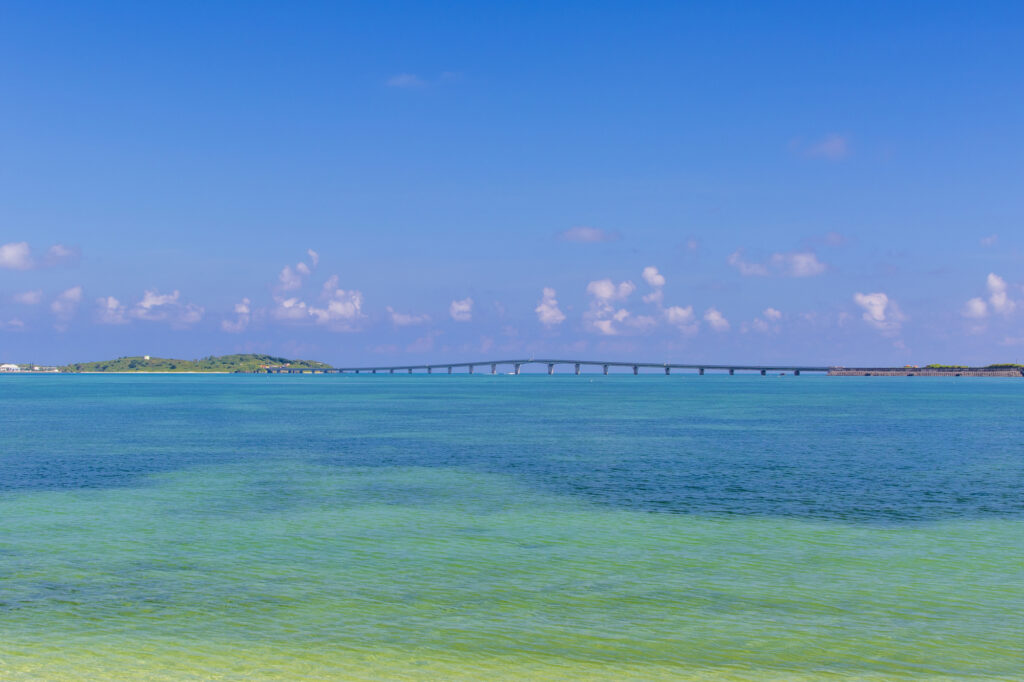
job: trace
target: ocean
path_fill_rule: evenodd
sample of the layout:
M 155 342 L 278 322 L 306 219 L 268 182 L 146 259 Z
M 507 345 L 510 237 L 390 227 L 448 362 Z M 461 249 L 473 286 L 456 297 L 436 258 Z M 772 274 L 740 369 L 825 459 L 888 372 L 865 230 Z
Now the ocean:
M 1021 679 L 1024 668 L 1024 381 L 1014 379 L 709 376 L 446 376 L 76 375 L 0 376 L 0 679 L 510 679 L 779 679 Z

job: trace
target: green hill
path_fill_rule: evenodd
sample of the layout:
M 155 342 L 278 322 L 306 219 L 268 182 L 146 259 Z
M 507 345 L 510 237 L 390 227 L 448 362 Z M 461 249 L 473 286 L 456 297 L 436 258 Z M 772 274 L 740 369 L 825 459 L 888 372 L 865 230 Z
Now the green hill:
M 273 356 L 257 354 L 239 354 L 237 355 L 211 356 L 196 360 L 186 360 L 139 356 L 118 358 L 113 360 L 79 363 L 74 363 L 60 368 L 65 372 L 253 372 L 267 366 L 289 366 L 293 368 L 329 368 L 328 364 L 316 361 L 296 360 Z

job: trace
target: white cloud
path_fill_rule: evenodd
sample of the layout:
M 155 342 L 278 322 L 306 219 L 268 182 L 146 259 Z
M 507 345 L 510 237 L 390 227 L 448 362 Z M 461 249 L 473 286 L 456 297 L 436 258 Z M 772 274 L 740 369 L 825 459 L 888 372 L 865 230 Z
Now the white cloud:
M 190 303 L 180 303 L 180 292 L 176 290 L 169 294 L 162 294 L 154 290 L 145 290 L 141 300 L 136 303 L 128 312 L 128 316 L 135 319 L 150 321 L 168 321 L 172 326 L 179 327 L 188 326 L 197 322 L 201 319 L 205 311 L 203 307 Z
M 302 278 L 300 273 L 293 270 L 291 266 L 285 266 L 282 270 L 279 276 L 279 280 L 282 290 L 287 291 L 295 290 L 300 288 L 302 284 Z
M 839 160 L 845 158 L 849 153 L 849 141 L 847 137 L 836 133 L 832 133 L 806 148 L 805 153 L 807 156 L 815 158 L 822 158 L 830 160 Z
M 240 333 L 246 329 L 251 320 L 251 302 L 249 298 L 243 298 L 241 302 L 235 304 L 234 311 L 237 316 L 236 320 L 222 320 L 221 325 L 222 329 L 230 333 Z
M 386 82 L 386 86 L 397 88 L 422 88 L 427 85 L 426 81 L 414 74 L 408 73 L 402 73 L 389 77 Z
M 67 327 L 67 323 L 74 314 L 82 298 L 83 290 L 81 286 L 76 286 L 66 290 L 57 296 L 50 307 L 57 320 L 56 328 L 60 331 L 64 331 Z
M 863 309 L 862 319 L 872 326 L 886 334 L 897 333 L 905 318 L 897 304 L 884 293 L 880 292 L 865 294 L 857 292 L 854 296 L 854 302 Z
M 1009 286 L 1003 278 L 993 273 L 989 273 L 986 279 L 986 287 L 989 293 L 987 301 L 980 297 L 976 297 L 967 301 L 960 313 L 966 318 L 978 320 L 986 318 L 992 313 L 1008 316 L 1015 310 L 1017 302 L 1010 298 L 1008 294 Z M 972 332 L 979 333 L 985 330 L 985 325 L 979 325 L 972 328 Z
M 545 287 L 542 291 L 542 298 L 535 310 L 539 321 L 546 327 L 552 327 L 562 323 L 566 318 L 563 312 L 559 309 L 556 297 L 556 291 L 552 288 Z
M 741 251 L 736 251 L 729 256 L 728 263 L 739 271 L 742 276 L 767 276 L 769 273 L 768 269 L 764 264 L 750 263 L 743 260 Z
M 605 301 L 620 300 L 624 300 L 635 291 L 636 285 L 630 281 L 625 281 L 615 285 L 612 280 L 607 279 L 592 281 L 587 286 L 586 291 L 597 299 Z
M 103 324 L 124 324 L 128 322 L 125 313 L 125 308 L 114 296 L 110 296 L 97 299 L 97 321 Z
M 35 265 L 31 255 L 28 242 L 12 242 L 0 246 L 0 268 L 19 270 L 26 270 L 30 269 Z
M 308 306 L 305 311 L 319 324 L 327 326 L 335 331 L 358 331 L 358 321 L 367 316 L 362 312 L 363 296 L 362 291 L 352 290 L 346 290 L 338 288 L 338 275 L 333 275 L 325 283 L 320 298 L 327 303 L 322 307 Z
M 397 326 L 412 326 L 422 324 L 430 321 L 429 315 L 424 314 L 420 315 L 400 313 L 395 311 L 392 307 L 388 306 L 386 309 L 390 316 L 393 324 Z
M 986 283 L 990 294 L 989 298 L 989 302 L 994 312 L 1005 315 L 1012 313 L 1016 306 L 1016 302 L 1009 298 L 1007 292 L 1007 285 L 1004 279 L 994 273 L 990 273 L 987 277 Z
M 716 308 L 712 307 L 704 313 L 704 319 L 715 332 L 723 332 L 729 330 L 730 324 L 726 318 Z
M 642 272 L 642 278 L 652 287 L 663 287 L 666 282 L 664 276 L 659 273 L 658 269 L 654 266 L 646 266 Z
M 616 241 L 619 237 L 618 233 L 608 231 L 598 228 L 583 226 L 568 228 L 559 234 L 559 238 L 563 241 L 579 243 L 594 243 Z
M 25 328 L 25 323 L 21 320 L 17 318 L 12 318 L 5 323 L 0 321 L 0 328 L 9 329 L 15 331 L 23 331 Z
M 463 322 L 470 321 L 472 318 L 473 298 L 467 298 L 460 300 L 453 300 L 450 305 L 449 310 L 450 315 L 453 320 Z
M 980 243 L 982 246 L 989 247 L 994 246 L 998 241 L 998 234 L 993 234 L 986 237 L 980 238 Z
M 306 251 L 310 258 L 310 264 L 303 262 L 297 263 L 294 267 L 289 265 L 284 267 L 279 275 L 280 291 L 293 291 L 301 288 L 305 277 L 309 276 L 319 261 L 319 254 L 311 248 Z
M 777 253 L 772 255 L 772 263 L 785 274 L 792 277 L 806 277 L 815 276 L 825 271 L 826 266 L 818 260 L 816 255 L 812 252 L 793 252 L 791 253 Z
M 988 316 L 988 305 L 982 298 L 976 297 L 967 301 L 962 311 L 962 316 L 973 319 L 981 319 Z
M 767 276 L 774 272 L 780 275 L 799 278 L 819 275 L 826 270 L 825 264 L 821 262 L 813 252 L 779 252 L 772 254 L 769 265 L 744 261 L 741 251 L 736 251 L 728 258 L 728 263 L 737 269 L 743 276 Z
M 664 276 L 660 274 L 657 268 L 653 266 L 646 266 L 642 272 L 642 276 L 648 285 L 652 287 L 653 291 L 643 297 L 643 301 L 647 303 L 655 303 L 660 304 L 663 299 L 663 293 L 662 288 L 665 284 L 666 280 Z
M 675 306 L 668 307 L 663 312 L 668 323 L 678 327 L 684 334 L 691 335 L 697 332 L 699 326 L 692 305 L 687 307 Z
M 671 306 L 665 310 L 665 316 L 669 323 L 675 325 L 687 325 L 692 324 L 695 320 L 695 316 L 692 305 L 684 308 L 679 306 Z
M 78 247 L 69 247 L 59 243 L 52 246 L 48 249 L 44 262 L 48 266 L 54 266 L 74 262 L 79 258 L 80 254 Z
M 43 292 L 40 290 L 35 290 L 13 294 L 12 299 L 16 303 L 28 305 L 37 305 L 43 300 Z
M 780 328 L 778 322 L 782 319 L 782 314 L 779 310 L 769 307 L 762 311 L 762 317 L 757 317 L 750 323 L 750 327 L 756 331 L 761 333 L 778 332 Z M 741 327 L 744 334 L 749 329 L 745 323 Z

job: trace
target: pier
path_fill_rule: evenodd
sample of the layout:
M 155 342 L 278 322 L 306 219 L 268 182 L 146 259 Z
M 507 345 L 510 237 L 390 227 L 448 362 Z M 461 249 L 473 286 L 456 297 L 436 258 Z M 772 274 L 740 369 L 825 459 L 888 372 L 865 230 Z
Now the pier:
M 458 373 L 474 374 L 479 370 L 494 375 L 499 373 L 519 375 L 525 366 L 539 366 L 552 376 L 559 367 L 570 368 L 576 376 L 587 370 L 607 375 L 611 369 L 622 369 L 631 370 L 633 375 L 655 372 L 670 375 L 673 370 L 701 375 L 708 371 L 732 374 L 739 372 L 758 373 L 763 376 L 772 373 L 788 373 L 798 376 L 802 373 L 830 373 L 831 367 L 787 365 L 780 366 L 762 365 L 684 364 L 564 359 L 530 359 L 491 360 L 471 362 L 351 367 L 314 368 L 269 367 L 259 372 L 275 374 L 336 374 L 421 373 L 432 374 L 436 372 L 449 374 Z

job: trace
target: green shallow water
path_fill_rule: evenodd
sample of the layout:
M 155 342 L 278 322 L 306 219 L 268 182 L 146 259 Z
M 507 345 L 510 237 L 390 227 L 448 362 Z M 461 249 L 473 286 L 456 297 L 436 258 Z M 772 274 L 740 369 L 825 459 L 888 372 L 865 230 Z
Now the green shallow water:
M 1015 384 L 923 385 L 752 382 L 634 383 L 611 377 L 595 389 L 573 378 L 379 378 L 350 382 L 274 377 L 271 383 L 244 378 L 64 377 L 2 386 L 4 442 L 0 512 L 0 679 L 765 679 L 1020 678 L 1024 651 L 1024 518 L 1013 505 L 1012 492 L 1020 491 L 1021 449 L 1012 428 L 970 441 L 989 454 L 953 457 L 950 433 L 900 435 L 892 425 L 934 410 L 999 419 L 1019 406 Z M 824 404 L 830 427 L 812 438 L 815 450 L 831 445 L 836 490 L 865 502 L 828 500 L 828 482 L 764 462 L 787 461 L 783 445 L 793 432 L 787 419 Z M 887 513 L 865 514 L 870 491 L 858 492 L 865 448 L 879 451 L 874 467 L 907 489 Z M 704 409 L 718 418 L 696 441 L 666 430 L 679 414 Z M 459 423 L 470 407 L 523 420 Z M 902 407 L 880 424 L 867 425 L 869 403 Z M 764 449 L 750 453 L 748 437 L 728 437 L 738 424 L 756 431 Z M 756 473 L 718 480 L 708 467 L 743 467 Z M 1002 480 L 1007 494 L 985 497 L 977 488 Z M 945 470 L 941 477 L 918 470 L 911 457 Z M 836 435 L 860 419 L 859 437 Z

